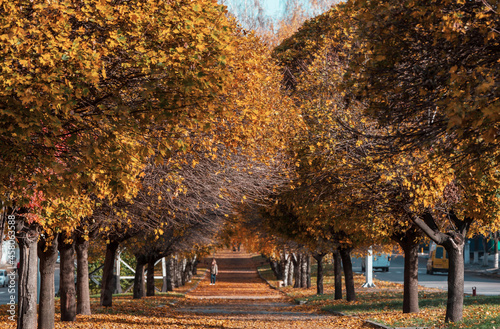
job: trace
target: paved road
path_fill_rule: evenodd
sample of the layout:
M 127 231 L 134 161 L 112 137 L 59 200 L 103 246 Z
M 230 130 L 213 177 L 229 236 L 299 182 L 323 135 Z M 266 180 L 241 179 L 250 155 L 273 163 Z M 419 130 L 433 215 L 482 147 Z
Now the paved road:
M 472 273 L 465 272 L 465 293 L 472 294 L 472 287 L 476 287 L 477 294 L 482 295 L 500 295 L 500 279 L 488 277 Z M 447 273 L 439 273 L 431 275 L 426 273 L 426 265 L 427 259 L 424 255 L 419 258 L 419 284 L 426 287 L 439 288 L 447 291 Z M 393 255 L 389 272 L 381 272 L 377 270 L 374 273 L 374 277 L 380 280 L 389 281 L 397 283 L 403 283 L 404 259 L 402 255 Z M 361 259 L 353 259 L 354 272 L 355 271 L 361 272 Z
M 0 305 L 6 304 L 8 303 L 10 299 L 10 295 L 11 295 L 8 290 L 10 288 L 6 287 L 0 287 Z M 55 292 L 58 292 L 59 288 L 59 266 L 57 265 L 55 272 Z M 16 303 L 17 301 L 17 280 L 16 283 L 16 294 L 15 292 L 16 299 Z

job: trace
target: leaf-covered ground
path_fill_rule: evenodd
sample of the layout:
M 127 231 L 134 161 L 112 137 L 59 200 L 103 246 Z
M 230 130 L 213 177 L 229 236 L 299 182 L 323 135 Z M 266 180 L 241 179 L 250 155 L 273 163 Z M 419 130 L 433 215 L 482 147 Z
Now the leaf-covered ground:
M 60 314 L 56 314 L 56 328 L 207 328 L 270 328 L 274 329 L 289 328 L 364 328 L 362 319 L 352 317 L 339 317 L 327 312 L 298 305 L 292 298 L 274 289 L 259 278 L 256 269 L 258 262 L 249 254 L 226 251 L 217 254 L 219 272 L 216 285 L 210 285 L 209 276 L 202 271 L 203 267 L 207 267 L 209 259 L 200 265 L 200 273 L 204 275 L 199 283 L 195 281 L 176 292 L 186 293 L 185 297 L 181 295 L 167 294 L 135 300 L 130 296 L 115 296 L 112 308 L 105 308 L 98 305 L 98 298 L 92 298 L 92 315 L 86 316 L 78 315 L 76 321 L 71 323 L 63 323 L 58 320 Z M 1 306 L 0 328 L 14 328 L 15 324 L 7 319 L 6 307 Z
M 176 293 L 163 294 L 134 301 L 130 295 L 115 296 L 111 308 L 100 307 L 98 298 L 92 298 L 92 316 L 77 316 L 77 321 L 70 323 L 63 323 L 58 320 L 60 315 L 56 314 L 56 328 L 236 328 L 371 328 L 363 322 L 368 319 L 396 327 L 422 326 L 440 328 L 500 328 L 500 298 L 496 296 L 492 297 L 469 297 L 465 298 L 464 321 L 451 325 L 443 324 L 446 301 L 446 293 L 436 289 L 421 289 L 420 304 L 421 312 L 417 314 L 402 314 L 402 285 L 380 281 L 376 281 L 377 288 L 359 288 L 364 281 L 364 276 L 356 275 L 357 302 L 333 301 L 333 284 L 331 276 L 327 276 L 325 282 L 325 294 L 321 296 L 316 295 L 314 276 L 311 289 L 294 289 L 290 287 L 273 289 L 258 277 L 256 267 L 263 266 L 261 273 L 272 285 L 277 284 L 263 262 L 258 256 L 242 253 L 227 251 L 217 254 L 219 273 L 216 285 L 210 285 L 209 278 L 205 271 L 209 263 L 208 259 L 200 264 L 199 274 L 192 282 L 181 288 L 176 289 Z M 15 328 L 15 323 L 8 320 L 7 308 L 4 304 L 0 309 L 0 328 Z M 332 311 L 347 314 L 347 316 L 335 316 Z M 297 301 L 306 302 L 299 305 Z
M 320 296 L 316 295 L 316 279 L 313 275 L 311 289 L 295 289 L 290 287 L 278 288 L 283 292 L 295 299 L 307 303 L 302 307 L 317 311 L 340 312 L 349 316 L 356 316 L 366 320 L 372 320 L 385 325 L 396 327 L 460 328 L 467 328 L 500 329 L 500 296 L 475 296 L 465 295 L 463 321 L 453 324 L 444 324 L 447 297 L 447 293 L 439 289 L 419 287 L 419 300 L 420 312 L 416 314 L 402 314 L 403 284 L 374 280 L 376 288 L 360 288 L 365 281 L 364 275 L 355 275 L 355 283 L 357 300 L 353 302 L 348 302 L 344 300 L 334 300 L 334 284 L 331 269 L 327 266 L 327 275 L 324 281 L 324 295 Z M 269 267 L 264 264 L 259 269 L 261 275 L 267 279 L 271 285 L 275 286 L 279 285 Z M 313 273 L 315 269 L 313 265 Z

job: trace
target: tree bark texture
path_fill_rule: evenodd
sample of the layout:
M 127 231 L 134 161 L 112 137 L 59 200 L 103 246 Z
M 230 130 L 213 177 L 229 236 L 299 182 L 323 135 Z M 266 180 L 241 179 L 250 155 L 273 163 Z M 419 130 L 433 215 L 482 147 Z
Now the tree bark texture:
M 195 258 L 193 264 L 193 275 L 197 275 L 197 268 L 199 261 L 197 256 L 195 254 Z
M 39 305 L 38 328 L 41 329 L 49 329 L 54 328 L 55 300 L 55 289 L 54 282 L 55 268 L 58 252 L 58 238 L 56 234 L 52 241 L 46 241 L 45 239 L 41 239 L 38 243 L 38 255 L 40 259 L 40 296 Z
M 287 280 L 287 284 L 284 286 L 292 286 L 293 284 L 294 272 L 295 274 L 296 269 L 292 260 L 291 261 L 292 257 L 290 254 L 290 259 L 288 263 L 287 272 L 287 276 L 286 274 Z
M 192 276 L 192 265 L 193 263 L 192 259 L 186 259 L 186 266 L 184 270 L 183 279 L 184 284 L 185 284 L 191 280 Z
M 335 296 L 335 300 L 340 300 L 343 298 L 342 289 L 342 268 L 340 252 L 336 249 L 333 253 L 334 269 L 334 276 Z
M 174 261 L 173 257 L 169 257 L 167 263 L 167 291 L 173 291 L 175 286 L 174 281 Z
M 7 208 L 3 207 L 1 208 L 0 209 L 0 259 L 2 259 L 3 253 L 2 254 L 3 248 L 4 236 L 5 228 L 7 224 L 7 218 L 6 209 Z
M 302 254 L 301 257 L 301 274 L 300 279 L 301 277 L 301 282 L 300 287 L 303 288 L 307 288 L 308 276 L 308 261 L 309 255 L 305 254 Z
M 136 264 L 134 281 L 133 296 L 134 299 L 139 299 L 143 297 L 144 297 L 144 269 L 145 261 L 141 258 L 137 258 L 137 262 Z
M 167 283 L 167 262 L 165 257 L 163 257 L 161 258 L 162 270 L 162 287 L 161 292 L 168 292 Z
M 182 285 L 182 278 L 181 263 L 178 256 L 176 256 L 175 259 L 175 283 L 176 287 L 181 287 Z
M 403 306 L 403 313 L 415 313 L 419 312 L 418 289 L 418 250 L 420 239 L 424 233 L 414 224 L 404 229 L 396 230 L 392 235 L 392 239 L 400 245 L 404 252 L 404 283 Z
M 83 237 L 77 237 L 75 246 L 77 257 L 77 314 L 87 315 L 91 314 L 90 300 L 89 277 L 88 257 L 88 253 L 89 241 L 84 239 Z
M 283 280 L 282 276 L 282 272 L 278 261 L 270 259 L 269 258 L 269 263 L 272 270 L 274 274 L 278 281 L 279 280 Z
M 403 306 L 403 313 L 415 313 L 419 312 L 418 287 L 418 249 L 419 245 L 416 243 L 412 244 L 408 243 L 402 246 L 405 258 L 404 261 L 404 283 Z
M 155 261 L 154 260 L 150 260 L 148 263 L 147 272 L 147 278 L 146 295 L 149 296 L 155 296 L 155 291 L 154 276 L 155 272 L 154 274 Z
M 311 257 L 310 254 L 307 258 L 307 264 L 306 269 L 307 267 L 306 273 L 307 275 L 306 286 L 308 289 L 311 288 Z
M 65 243 L 65 237 L 60 234 L 59 239 L 60 265 L 60 294 L 61 316 L 61 321 L 74 321 L 76 318 L 76 299 L 75 278 L 74 273 L 75 269 L 74 260 L 74 247 L 73 243 Z
M 292 257 L 292 260 L 293 266 L 295 270 L 294 275 L 294 283 L 293 288 L 300 288 L 301 280 L 301 265 L 300 267 L 301 262 L 300 257 L 301 259 L 301 255 L 297 253 L 298 254 L 293 253 L 291 259 Z
M 187 281 L 186 278 L 187 258 L 183 258 L 180 263 L 181 268 L 180 269 L 181 285 L 184 286 Z
M 351 258 L 350 254 L 352 249 L 351 247 L 343 247 L 339 249 L 342 262 L 344 273 L 346 292 L 346 301 L 356 301 L 354 282 L 352 265 Z
M 101 291 L 100 304 L 103 306 L 112 306 L 112 296 L 114 288 L 114 275 L 113 271 L 116 254 L 119 244 L 119 243 L 115 241 L 111 241 L 106 247 L 106 253 L 103 271 L 101 285 Z
M 325 254 L 321 253 L 319 254 L 315 254 L 314 257 L 317 262 L 317 294 L 321 296 L 324 292 L 323 280 L 324 278 L 323 267 L 323 262 Z
M 281 257 L 280 264 L 281 272 L 281 276 L 278 278 L 283 281 L 283 286 L 288 286 L 292 284 L 292 279 L 293 267 L 291 270 L 291 266 L 293 266 L 292 262 L 291 261 L 291 255 L 285 252 L 284 252 Z
M 462 320 L 463 314 L 464 288 L 464 264 L 463 251 L 464 243 L 456 244 L 458 243 L 447 243 L 443 244 L 447 251 L 449 256 L 448 288 L 448 295 L 445 322 L 457 322 Z
M 28 226 L 21 217 L 16 217 L 16 238 L 18 239 L 20 255 L 20 264 L 18 276 L 18 312 L 17 329 L 30 328 L 36 328 L 37 322 L 37 270 L 38 265 L 37 244 L 39 234 L 37 225 L 32 225 Z

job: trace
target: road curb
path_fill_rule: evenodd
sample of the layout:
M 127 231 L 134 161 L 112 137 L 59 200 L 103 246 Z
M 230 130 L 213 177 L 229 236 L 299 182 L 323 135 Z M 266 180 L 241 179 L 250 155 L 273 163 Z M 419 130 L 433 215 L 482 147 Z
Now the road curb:
M 489 269 L 491 270 L 486 269 L 482 270 L 470 269 L 465 269 L 464 272 L 466 272 L 470 274 L 475 274 L 487 277 L 494 278 L 500 278 L 500 270 L 496 269 Z
M 369 325 L 373 328 L 388 329 L 395 329 L 392 327 L 386 326 L 377 322 L 370 320 L 365 320 L 364 323 Z
M 395 328 L 387 326 L 384 325 L 379 323 L 372 320 L 363 320 L 364 323 L 371 326 L 372 328 L 387 329 L 395 329 Z M 354 315 L 345 314 L 345 313 L 338 311 L 328 311 L 334 315 L 344 317 L 342 316 L 359 318 L 359 316 L 354 314 Z
M 372 320 L 363 320 L 364 323 L 372 327 L 372 328 L 381 329 L 425 329 L 428 327 L 395 327 L 387 326 L 385 325 Z M 344 312 L 336 311 L 330 311 L 328 312 L 334 314 L 332 315 L 341 316 L 352 317 L 359 318 L 359 316 L 355 314 L 352 315 L 343 313 Z
M 364 322 L 369 325 L 373 327 L 371 328 L 389 329 L 427 329 L 427 327 L 395 327 L 387 326 L 372 320 L 365 320 Z

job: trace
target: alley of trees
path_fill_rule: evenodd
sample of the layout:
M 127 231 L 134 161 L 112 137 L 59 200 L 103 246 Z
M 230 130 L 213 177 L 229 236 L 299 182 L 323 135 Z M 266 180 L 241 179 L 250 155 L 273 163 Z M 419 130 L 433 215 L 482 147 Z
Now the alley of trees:
M 500 201 L 499 144 L 500 102 L 500 15 L 497 0 L 431 0 L 426 2 L 386 0 L 318 1 L 286 1 L 287 15 L 278 19 L 257 19 L 261 3 L 255 0 L 251 6 L 227 8 L 213 0 L 173 1 L 48 1 L 36 0 L 28 2 L 2 1 L 0 36 L 0 130 L 0 192 L 2 196 L 1 236 L 8 235 L 8 218 L 15 217 L 15 233 L 20 250 L 18 328 L 54 328 L 54 272 L 58 251 L 61 259 L 60 272 L 61 321 L 74 321 L 78 314 L 90 314 L 89 263 L 103 263 L 100 305 L 112 307 L 114 287 L 113 266 L 117 253 L 127 249 L 135 267 L 134 299 L 155 294 L 152 276 L 143 287 L 145 269 L 151 277 L 157 260 L 171 258 L 170 270 L 177 273 L 166 290 L 183 283 L 195 270 L 196 261 L 222 243 L 240 243 L 267 256 L 276 275 L 286 284 L 306 287 L 311 256 L 318 262 L 318 294 L 322 293 L 320 270 L 324 257 L 332 253 L 339 286 L 342 262 L 348 300 L 356 299 L 350 253 L 374 245 L 389 247 L 399 244 L 405 255 L 404 312 L 418 312 L 418 245 L 430 240 L 445 247 L 450 257 L 446 321 L 455 322 L 462 319 L 464 262 L 463 249 L 466 238 L 480 235 L 498 237 Z M 37 317 L 36 282 L 38 257 L 41 276 L 40 304 Z M 343 297 L 337 284 L 336 299 Z

